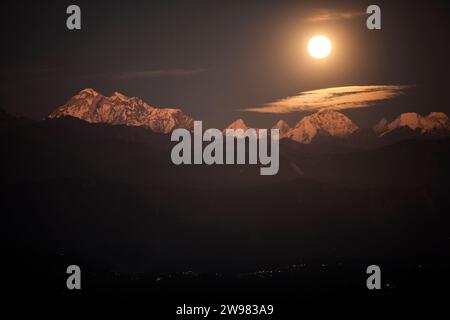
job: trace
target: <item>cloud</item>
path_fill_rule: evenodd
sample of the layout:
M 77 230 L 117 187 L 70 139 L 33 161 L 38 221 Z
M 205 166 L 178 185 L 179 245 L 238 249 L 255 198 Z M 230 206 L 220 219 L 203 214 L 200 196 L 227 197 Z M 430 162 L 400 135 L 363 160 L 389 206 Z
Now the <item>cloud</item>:
M 170 76 L 186 76 L 198 74 L 207 71 L 204 69 L 161 69 L 157 70 L 150 70 L 134 72 L 129 72 L 120 74 L 117 76 L 121 79 L 147 78 L 159 77 Z
M 197 68 L 199 69 L 158 69 L 138 71 L 127 72 L 111 73 L 106 73 L 94 74 L 87 76 L 90 78 L 99 78 L 99 77 L 103 78 L 108 77 L 106 78 L 125 79 L 141 79 L 161 77 L 169 77 L 188 76 L 197 74 L 202 73 L 206 71 L 206 69 Z
M 58 69 L 57 68 L 45 67 L 6 67 L 8 68 L 4 68 L 0 69 L 0 75 L 11 76 L 40 76 L 49 74 L 58 71 Z
M 319 10 L 317 13 L 306 19 L 309 22 L 324 22 L 342 20 L 346 20 L 351 19 L 365 15 L 365 12 L 361 11 L 335 11 L 323 10 Z
M 325 108 L 337 110 L 368 107 L 373 106 L 376 101 L 391 99 L 403 94 L 405 89 L 412 86 L 400 85 L 371 85 L 369 86 L 350 86 L 330 88 L 302 92 L 297 95 L 289 97 L 270 103 L 261 106 L 242 109 L 241 111 L 264 113 L 273 113 L 278 114 L 302 111 L 314 111 Z

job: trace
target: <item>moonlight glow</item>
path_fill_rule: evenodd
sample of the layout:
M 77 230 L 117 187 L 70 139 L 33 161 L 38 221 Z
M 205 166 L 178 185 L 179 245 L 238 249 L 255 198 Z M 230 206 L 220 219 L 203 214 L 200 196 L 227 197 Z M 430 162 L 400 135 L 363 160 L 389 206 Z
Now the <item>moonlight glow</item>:
M 308 43 L 308 51 L 311 56 L 316 59 L 322 59 L 327 57 L 330 53 L 332 49 L 332 45 L 329 39 L 326 37 L 322 35 L 318 35 L 311 38 Z

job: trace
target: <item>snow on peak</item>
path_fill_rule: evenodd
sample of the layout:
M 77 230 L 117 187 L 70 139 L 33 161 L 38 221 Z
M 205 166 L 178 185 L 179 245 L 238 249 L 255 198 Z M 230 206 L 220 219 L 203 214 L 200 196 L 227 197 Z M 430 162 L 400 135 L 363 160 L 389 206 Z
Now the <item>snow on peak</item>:
M 51 113 L 48 118 L 57 118 L 65 116 L 71 116 L 93 123 L 105 123 L 115 125 L 140 126 L 144 127 L 158 133 L 168 133 L 177 128 L 193 129 L 193 119 L 182 112 L 181 109 L 174 109 L 154 108 L 142 100 L 136 97 L 130 98 L 116 91 L 111 97 L 106 97 L 89 88 L 83 90 L 78 94 L 71 98 L 68 102 Z
M 449 119 L 447 115 L 445 113 L 441 112 L 431 112 L 427 117 L 426 116 L 427 120 L 435 122 L 436 124 L 438 123 L 445 127 L 445 126 L 448 127 L 449 125 Z
M 350 135 L 359 129 L 350 119 L 341 113 L 330 109 L 323 109 L 313 114 L 305 117 L 297 123 L 295 127 L 287 133 L 287 136 L 293 140 L 302 143 L 309 144 L 319 134 L 329 136 L 342 138 Z
M 279 130 L 279 134 L 280 138 L 282 138 L 286 136 L 286 135 L 291 129 L 287 122 L 283 120 L 279 120 L 272 128 L 273 129 L 277 129 Z
M 234 130 L 238 129 L 247 130 L 248 128 L 243 119 L 240 118 L 235 121 L 228 126 L 227 127 L 226 129 L 234 129 Z
M 114 92 L 112 96 L 110 97 L 113 98 L 117 98 L 123 100 L 127 100 L 130 98 L 126 96 L 119 92 Z
M 414 130 L 420 127 L 421 126 L 420 122 L 422 117 L 418 114 L 416 113 L 411 112 L 407 113 L 403 113 L 396 119 L 388 125 L 388 129 L 392 130 L 399 127 L 407 126 Z
M 383 127 L 377 127 L 375 131 L 381 136 L 396 129 L 403 127 L 408 127 L 412 130 L 419 130 L 423 134 L 428 133 L 435 130 L 450 130 L 450 122 L 448 117 L 445 113 L 441 112 L 432 112 L 427 116 L 424 117 L 416 113 L 410 112 L 408 113 L 404 113 L 398 116 L 395 120 Z
M 86 88 L 82 90 L 77 94 L 80 95 L 87 95 L 85 94 L 89 95 L 96 96 L 100 94 L 93 89 L 91 88 Z
M 373 130 L 377 133 L 381 133 L 387 130 L 388 128 L 388 122 L 386 118 L 382 118 L 373 128 Z
M 222 131 L 226 136 L 230 135 L 234 136 L 238 138 L 243 138 L 247 136 L 258 138 L 259 136 L 260 129 L 258 128 L 249 128 L 245 123 L 243 119 L 238 119 L 232 123 L 228 126 Z M 233 132 L 229 132 L 226 130 L 234 130 Z M 237 133 L 236 130 L 242 130 L 242 132 L 237 131 Z

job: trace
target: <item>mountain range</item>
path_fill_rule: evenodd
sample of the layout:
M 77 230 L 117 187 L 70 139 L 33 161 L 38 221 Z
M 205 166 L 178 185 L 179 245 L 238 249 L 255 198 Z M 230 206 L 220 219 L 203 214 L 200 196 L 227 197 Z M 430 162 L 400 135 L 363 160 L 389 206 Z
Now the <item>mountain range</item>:
M 448 116 L 441 112 L 432 112 L 426 116 L 410 112 L 401 114 L 390 123 L 384 117 L 377 125 L 369 129 L 359 128 L 350 118 L 339 112 L 329 109 L 323 109 L 304 117 L 292 128 L 284 120 L 280 120 L 272 127 L 280 130 L 280 138 L 286 138 L 302 144 L 309 144 L 326 139 L 339 139 L 350 138 L 354 140 L 363 137 L 367 142 L 367 137 L 371 137 L 373 141 L 375 137 L 382 138 L 390 137 L 396 139 L 412 137 L 427 137 L 435 135 L 448 135 L 450 131 L 450 122 Z M 54 111 L 47 117 L 51 119 L 70 116 L 92 123 L 102 123 L 116 125 L 136 126 L 146 128 L 153 132 L 167 134 L 177 128 L 193 129 L 193 118 L 178 108 L 160 108 L 151 106 L 139 98 L 126 96 L 118 92 L 113 93 L 109 98 L 90 88 L 81 91 L 73 97 L 65 104 Z M 224 129 L 224 134 L 226 129 L 239 129 L 246 130 L 250 128 L 243 119 L 237 119 Z
M 346 148 L 353 141 L 385 141 L 397 133 L 411 132 L 422 137 L 431 133 L 413 130 L 402 121 L 394 122 L 399 127 L 379 137 L 373 129 L 360 129 L 344 115 L 333 111 L 321 111 L 304 118 L 292 129 L 282 120 L 276 124 L 284 136 L 297 131 L 299 136 L 311 138 L 311 143 L 300 143 L 289 138 L 280 140 L 280 170 L 276 176 L 260 176 L 258 165 L 216 165 L 178 166 L 171 163 L 170 152 L 174 144 L 163 132 L 170 132 L 170 127 L 158 127 L 158 134 L 149 126 L 142 126 L 123 118 L 121 124 L 106 118 L 94 118 L 110 113 L 102 113 L 101 103 L 85 102 L 78 98 L 81 105 L 93 107 L 92 114 L 78 113 L 82 117 L 92 116 L 91 122 L 73 117 L 56 116 L 42 121 L 17 118 L 0 111 L 0 147 L 3 153 L 0 162 L 0 210 L 3 214 L 0 226 L 0 243 L 12 243 L 15 247 L 75 256 L 112 270 L 123 269 L 143 271 L 203 270 L 224 272 L 289 263 L 298 259 L 374 256 L 396 259 L 409 256 L 426 261 L 428 252 L 437 252 L 448 257 L 449 203 L 448 196 L 450 169 L 450 139 L 407 139 L 370 148 Z M 120 100 L 116 108 L 131 101 L 116 94 L 100 101 Z M 247 128 L 245 121 L 237 121 L 233 128 Z M 111 115 L 120 115 L 120 108 Z M 85 96 L 91 98 L 94 94 L 87 92 Z M 144 123 L 152 122 L 138 117 Z
M 177 108 L 158 108 L 151 106 L 142 100 L 136 97 L 128 97 L 120 93 L 116 92 L 109 97 L 103 95 L 90 88 L 81 91 L 73 97 L 65 104 L 57 109 L 48 116 L 50 118 L 59 118 L 65 116 L 70 116 L 78 118 L 91 123 L 103 123 L 115 125 L 140 126 L 157 133 L 168 133 L 177 128 L 182 128 L 193 129 L 193 119 L 182 112 L 182 110 Z
M 402 127 L 408 128 L 414 131 L 418 130 L 422 134 L 428 134 L 436 131 L 443 130 L 450 130 L 450 122 L 448 117 L 445 113 L 439 112 L 432 112 L 428 115 L 424 117 L 416 113 L 410 112 L 408 113 L 403 113 L 390 123 L 384 118 L 374 127 L 374 131 L 380 136 L 382 136 Z
M 400 131 L 409 133 L 411 137 L 418 134 L 423 136 L 444 135 L 450 133 L 450 121 L 447 115 L 441 112 L 432 112 L 427 116 L 424 117 L 416 113 L 403 113 L 390 123 L 384 118 L 376 125 L 368 130 L 357 126 L 350 118 L 339 112 L 328 109 L 323 109 L 304 117 L 292 128 L 283 120 L 279 120 L 272 128 L 279 130 L 281 138 L 287 138 L 303 144 L 309 144 L 321 137 L 346 138 L 370 134 L 380 138 Z M 225 129 L 238 129 L 247 130 L 249 127 L 243 119 L 237 119 Z

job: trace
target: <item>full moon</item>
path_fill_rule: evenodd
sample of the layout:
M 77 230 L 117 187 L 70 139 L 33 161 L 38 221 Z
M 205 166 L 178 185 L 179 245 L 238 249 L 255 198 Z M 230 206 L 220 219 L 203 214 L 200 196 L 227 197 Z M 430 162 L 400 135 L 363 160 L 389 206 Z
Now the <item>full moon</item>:
M 316 35 L 309 40 L 308 45 L 308 51 L 311 56 L 316 59 L 322 59 L 327 57 L 330 53 L 332 49 L 332 45 L 329 39 L 326 37 L 322 35 Z

